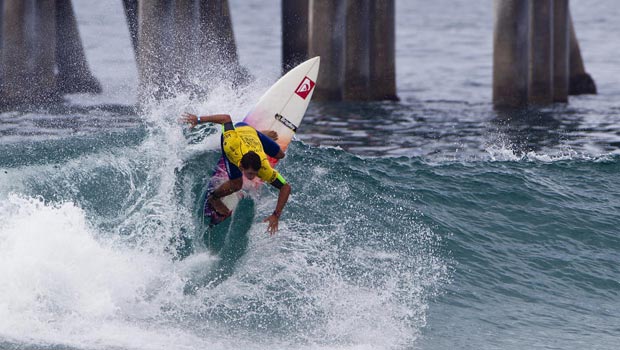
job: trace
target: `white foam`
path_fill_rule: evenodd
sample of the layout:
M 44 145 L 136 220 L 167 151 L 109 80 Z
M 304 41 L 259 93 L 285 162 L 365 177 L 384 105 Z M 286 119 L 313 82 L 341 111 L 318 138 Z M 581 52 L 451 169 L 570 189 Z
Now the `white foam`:
M 355 266 L 383 276 L 375 287 L 357 283 L 337 268 L 342 252 L 330 241 L 335 237 L 347 237 L 344 226 L 309 225 L 289 220 L 282 222 L 278 236 L 268 237 L 264 223 L 254 225 L 249 233 L 249 247 L 237 263 L 234 274 L 218 286 L 200 289 L 196 295 L 184 295 L 185 282 L 193 276 L 198 276 L 219 260 L 206 252 L 197 252 L 181 262 L 175 261 L 163 251 L 168 243 L 164 240 L 129 246 L 113 235 L 98 231 L 87 219 L 86 213 L 73 203 L 47 204 L 38 199 L 11 194 L 0 205 L 0 289 L 0 338 L 27 344 L 56 344 L 97 349 L 114 347 L 138 349 L 263 348 L 286 349 L 292 346 L 311 349 L 378 349 L 409 344 L 415 340 L 426 321 L 426 284 L 436 284 L 442 277 L 429 272 L 427 254 L 405 256 L 386 251 L 376 251 L 369 247 L 353 251 Z M 257 334 L 254 329 L 270 325 L 252 324 L 256 319 L 297 324 L 290 340 L 282 341 L 278 336 Z M 260 204 L 256 221 L 262 221 L 265 212 L 273 208 L 276 199 L 267 197 Z M 421 259 L 412 263 L 417 269 L 406 268 L 404 259 Z M 420 237 L 419 227 L 413 227 L 411 235 Z M 137 220 L 148 221 L 149 217 L 138 215 Z
M 174 267 L 168 256 L 127 249 L 112 242 L 104 242 L 95 238 L 95 234 L 87 222 L 83 211 L 71 203 L 47 205 L 38 199 L 26 198 L 13 194 L 0 203 L 0 311 L 0 338 L 26 342 L 94 347 L 100 346 L 133 346 L 141 338 L 146 341 L 159 335 L 139 322 L 157 318 L 166 299 L 157 294 L 158 290 L 165 289 L 167 293 L 180 293 L 174 297 L 181 298 L 182 283 L 181 276 L 174 273 Z
M 544 150 L 523 152 L 515 151 L 509 144 L 503 143 L 488 146 L 485 149 L 490 161 L 504 162 L 533 161 L 547 163 L 572 160 L 585 160 L 596 161 L 610 159 L 608 158 L 614 154 L 604 154 L 599 152 L 597 153 L 594 149 L 583 152 L 578 152 L 566 144 L 558 150 L 550 153 Z

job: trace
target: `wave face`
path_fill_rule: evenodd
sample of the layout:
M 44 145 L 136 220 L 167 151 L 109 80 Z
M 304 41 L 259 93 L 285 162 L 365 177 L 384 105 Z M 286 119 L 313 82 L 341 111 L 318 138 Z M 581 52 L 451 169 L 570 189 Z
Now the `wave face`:
M 362 159 L 340 150 L 315 148 L 294 141 L 280 170 L 295 187 L 277 236 L 270 238 L 262 221 L 274 207 L 277 195 L 268 189 L 241 204 L 229 227 L 214 233 L 226 237 L 218 254 L 206 248 L 208 229 L 201 225 L 198 215 L 203 185 L 219 155 L 215 130 L 205 129 L 197 135 L 204 138 L 188 146 L 179 128 L 174 123 L 109 136 L 71 138 L 39 142 L 5 145 L 1 159 L 0 272 L 3 282 L 0 292 L 0 337 L 10 344 L 51 345 L 84 348 L 165 348 L 177 346 L 188 348 L 219 347 L 223 348 L 358 347 L 386 348 L 413 343 L 426 323 L 428 302 L 448 280 L 448 261 L 439 251 L 445 246 L 423 218 L 414 181 L 392 177 L 390 167 L 405 167 L 409 172 L 422 164 L 405 160 Z M 20 157 L 24 149 L 35 149 L 46 146 L 46 152 L 32 152 Z
M 279 167 L 294 189 L 277 237 L 268 237 L 263 220 L 275 206 L 276 192 L 266 188 L 244 200 L 230 223 L 212 232 L 202 225 L 199 215 L 204 185 L 219 155 L 217 129 L 205 128 L 188 134 L 177 126 L 168 107 L 158 106 L 142 126 L 109 133 L 3 144 L 0 159 L 0 312 L 0 339 L 10 346 L 89 348 L 317 348 L 449 348 L 456 343 L 491 348 L 533 347 L 551 338 L 562 349 L 597 344 L 597 348 L 611 348 L 618 330 L 616 310 L 620 291 L 617 225 L 620 220 L 620 188 L 617 184 L 620 157 L 514 155 L 510 150 L 488 150 L 495 153 L 483 160 L 435 161 L 405 157 L 360 157 L 337 148 L 314 147 L 295 140 Z M 213 238 L 220 241 L 218 253 L 207 248 Z
M 604 157 L 597 159 L 566 159 L 554 161 L 526 160 L 484 162 L 444 165 L 420 171 L 416 180 L 420 183 L 418 209 L 426 214 L 426 224 L 442 237 L 453 265 L 452 281 L 431 309 L 431 324 L 437 325 L 422 343 L 424 348 L 449 348 L 454 345 L 454 331 L 466 347 L 499 348 L 553 348 L 572 349 L 589 347 L 612 350 L 618 330 L 618 315 L 612 311 L 618 308 L 620 288 L 617 251 L 620 247 L 617 225 L 620 220 L 620 189 L 614 179 L 620 167 L 620 157 Z

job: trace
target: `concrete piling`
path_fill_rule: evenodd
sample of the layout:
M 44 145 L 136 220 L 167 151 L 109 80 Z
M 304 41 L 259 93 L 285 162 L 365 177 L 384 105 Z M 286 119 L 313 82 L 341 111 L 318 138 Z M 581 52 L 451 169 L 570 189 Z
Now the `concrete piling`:
M 176 88 L 185 91 L 190 91 L 194 89 L 196 84 L 190 78 L 197 63 L 199 55 L 197 42 L 200 37 L 199 30 L 195 30 L 200 25 L 196 1 L 192 0 L 177 0 L 174 4 L 173 13 L 174 31 L 170 49 L 172 58 L 168 67 L 173 78 L 176 84 Z
M 3 39 L 2 41 L 3 26 L 4 0 L 0 0 L 0 95 L 1 97 L 2 86 L 3 72 L 2 74 L 3 69 L 2 58 L 2 51 Z M 1 102 L 0 105 L 2 104 Z
M 137 59 L 138 41 L 138 6 L 139 0 L 122 0 L 124 10 L 127 22 L 131 40 L 134 51 L 135 56 Z
M 495 5 L 496 14 L 495 19 L 493 48 L 494 46 L 493 65 L 493 102 L 496 107 L 519 107 L 527 104 L 528 75 L 529 25 L 529 0 L 496 0 Z
M 170 76 L 168 67 L 172 57 L 170 48 L 173 37 L 169 29 L 173 28 L 172 15 L 172 3 L 167 0 L 140 0 L 139 6 L 138 27 L 138 41 L 139 45 L 137 58 L 140 83 L 140 88 L 139 97 L 140 101 L 169 97 L 172 93 L 168 85 Z
M 236 63 L 238 60 L 232 26 L 232 21 L 230 15 L 229 5 L 227 0 L 211 0 L 201 2 L 200 12 L 203 31 L 203 35 L 205 39 L 204 44 L 208 51 L 207 53 L 211 53 L 215 55 L 213 58 L 224 63 Z
M 346 40 L 344 87 L 343 96 L 345 100 L 358 100 L 362 101 L 370 99 L 370 45 L 371 39 L 370 10 L 371 0 L 359 0 L 355 2 L 348 0 L 346 10 Z
M 287 70 L 311 56 L 318 55 L 323 56 L 323 67 L 316 95 L 317 99 L 336 100 L 396 99 L 395 68 L 395 13 L 394 0 L 301 0 L 282 2 L 283 32 L 283 70 Z M 228 0 L 122 0 L 138 66 L 140 82 L 140 100 L 165 98 L 181 91 L 192 90 L 195 82 L 232 80 L 235 84 L 247 81 L 248 73 L 239 66 Z M 36 85 L 42 95 L 45 90 L 50 96 L 58 93 L 101 92 L 101 87 L 88 68 L 71 0 L 0 0 L 0 7 L 4 7 L 0 33 L 0 87 L 6 100 L 22 100 L 37 95 L 19 88 L 27 74 L 31 80 L 36 76 Z M 1 86 L 12 86 L 8 90 Z M 54 54 L 49 56 L 50 47 Z
M 570 35 L 569 49 L 569 95 L 592 94 L 597 94 L 596 84 L 590 75 L 586 72 L 582 57 L 573 22 L 572 17 L 569 10 L 568 18 Z
M 214 59 L 224 64 L 232 63 L 236 64 L 238 60 L 229 7 L 227 0 L 211 0 L 201 2 L 200 12 L 202 27 L 202 34 L 205 39 L 203 45 L 207 51 L 204 53 L 215 55 L 210 59 Z
M 531 104 L 538 105 L 546 105 L 553 102 L 553 27 L 553 0 L 533 0 L 530 5 L 530 33 L 529 38 L 530 42 L 529 57 L 529 74 L 528 99 Z
M 202 59 L 198 65 L 203 71 L 208 72 L 209 79 L 230 81 L 235 85 L 242 85 L 247 83 L 250 76 L 246 69 L 240 66 L 235 41 L 229 4 L 227 0 L 201 0 L 200 5 L 201 41 L 200 46 L 201 48 L 197 55 Z
M 199 93 L 205 92 L 207 87 L 203 85 L 224 80 L 237 84 L 243 83 L 248 74 L 239 66 L 229 7 L 227 0 L 139 0 L 137 47 L 140 76 L 140 101 L 170 97 L 180 92 Z
M 0 93 L 0 99 L 3 105 L 51 103 L 60 99 L 56 87 L 55 69 L 56 39 L 55 31 L 56 27 L 55 4 L 54 0 L 5 0 L 3 14 L 2 55 L 1 59 L 2 71 L 2 89 Z
M 569 0 L 496 0 L 496 16 L 494 40 L 493 89 L 493 102 L 496 107 L 523 107 L 527 105 L 546 105 L 555 102 L 568 102 L 568 94 L 595 93 L 596 89 L 594 82 L 585 71 L 569 10 Z
M 554 24 L 553 33 L 553 57 L 554 61 L 553 82 L 553 97 L 554 102 L 568 102 L 569 72 L 569 37 L 568 0 L 554 0 L 553 9 L 553 20 Z
M 398 100 L 396 93 L 395 52 L 395 5 L 394 0 L 373 0 L 371 3 L 371 29 L 370 52 L 370 99 L 375 100 Z
M 308 43 L 309 19 L 309 4 L 310 0 L 297 0 L 293 1 L 287 0 L 282 0 L 281 5 L 282 15 L 282 72 L 283 74 L 309 58 L 308 51 L 309 41 Z
M 79 33 L 75 16 L 72 5 L 71 0 L 56 0 L 56 32 L 57 38 L 56 45 L 57 83 L 58 90 L 62 93 L 100 93 L 102 89 L 100 84 L 89 70 L 81 40 Z
M 397 100 L 395 73 L 395 7 L 394 0 L 360 0 L 356 1 L 336 0 L 311 0 L 309 11 L 309 56 L 321 56 L 321 68 L 318 79 L 321 83 L 317 87 L 314 98 L 318 100 L 328 100 L 332 101 L 345 100 L 361 101 L 368 100 Z
M 397 100 L 395 74 L 395 0 L 282 0 L 282 70 L 286 71 L 311 56 L 322 55 L 322 64 L 315 98 L 321 100 Z M 139 69 L 141 98 L 160 98 L 196 88 L 196 82 L 226 81 L 243 82 L 249 75 L 239 66 L 228 0 L 122 0 L 128 23 Z M 568 94 L 596 93 L 596 86 L 585 70 L 568 5 L 569 0 L 496 0 L 493 69 L 493 104 L 499 107 L 514 107 L 566 102 Z M 101 87 L 89 70 L 80 38 L 71 0 L 0 0 L 0 104 L 45 102 L 59 100 L 59 93 L 100 92 Z
M 0 73 L 2 104 L 6 105 L 29 104 L 45 104 L 59 101 L 61 93 L 101 92 L 101 85 L 90 73 L 81 41 L 71 0 L 26 0 L 22 1 L 0 0 L 3 9 L 1 21 L 3 34 L 0 38 L 4 49 L 0 51 Z
M 345 38 L 346 12 L 345 1 L 337 0 L 313 0 L 311 3 L 312 18 L 309 28 L 309 57 L 321 56 L 321 68 L 317 79 L 320 81 L 316 88 L 313 99 L 322 100 L 339 101 L 343 99 L 345 63 Z

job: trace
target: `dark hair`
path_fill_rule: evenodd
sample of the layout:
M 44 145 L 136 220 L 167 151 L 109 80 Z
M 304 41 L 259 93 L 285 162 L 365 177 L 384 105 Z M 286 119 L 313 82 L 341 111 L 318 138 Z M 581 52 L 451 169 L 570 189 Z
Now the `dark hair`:
M 249 151 L 249 152 L 243 155 L 240 162 L 240 166 L 244 169 L 248 169 L 251 168 L 256 171 L 259 171 L 261 167 L 261 161 L 260 156 L 256 153 L 252 151 Z

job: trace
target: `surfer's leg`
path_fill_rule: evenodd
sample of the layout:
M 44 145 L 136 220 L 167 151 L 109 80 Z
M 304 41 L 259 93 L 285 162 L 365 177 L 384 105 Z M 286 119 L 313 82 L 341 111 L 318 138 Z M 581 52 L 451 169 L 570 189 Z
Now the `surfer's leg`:
M 222 201 L 221 198 L 229 195 L 242 189 L 243 181 L 242 176 L 240 178 L 227 181 L 221 185 L 211 193 L 207 199 L 208 202 L 215 211 L 224 216 L 230 215 L 230 211 Z
M 260 130 L 262 131 L 257 131 L 259 136 L 259 137 L 264 136 L 274 141 L 277 141 L 278 137 L 278 135 L 276 131 L 270 130 Z
M 207 199 L 208 205 L 218 214 L 226 218 L 229 214 L 230 216 L 230 211 L 223 203 L 220 198 L 216 198 L 212 195 L 210 195 Z
M 262 133 L 257 131 L 258 136 L 260 140 L 264 150 L 266 154 L 274 158 L 281 159 L 284 155 L 281 150 L 280 146 L 273 140 L 277 140 L 277 134 L 275 131 L 271 131 L 276 134 L 276 138 L 274 139 L 268 135 Z
M 243 178 L 236 178 L 238 179 L 233 179 L 225 182 L 212 192 L 212 195 L 218 199 L 229 195 L 242 189 L 243 182 Z
M 240 190 L 243 185 L 243 177 L 241 170 L 230 162 L 223 150 L 223 144 L 222 145 L 222 154 L 224 159 L 225 167 L 230 181 L 225 182 L 210 193 L 207 199 L 208 204 L 217 212 L 221 215 L 226 216 L 230 214 L 230 210 L 226 206 L 221 200 L 221 198 L 229 195 Z M 221 141 L 223 143 L 223 138 L 222 136 Z

